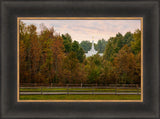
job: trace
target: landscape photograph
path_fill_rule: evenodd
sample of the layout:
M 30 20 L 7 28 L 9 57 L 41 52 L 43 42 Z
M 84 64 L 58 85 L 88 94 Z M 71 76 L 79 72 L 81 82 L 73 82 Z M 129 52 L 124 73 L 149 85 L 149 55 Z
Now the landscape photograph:
M 18 66 L 17 93 L 18 101 L 25 102 L 29 101 L 33 102 L 40 101 L 46 101 L 74 102 L 78 101 L 95 102 L 107 102 L 111 101 L 115 102 L 128 101 L 134 102 L 139 101 L 143 101 L 143 61 L 143 41 L 143 22 L 141 18 L 132 18 L 128 17 L 116 18 L 103 17 L 105 18 L 93 17 L 83 18 L 73 17 L 34 18 L 31 17 L 27 18 L 17 18 L 17 28 L 18 26 L 17 34 L 18 58 L 17 62 Z

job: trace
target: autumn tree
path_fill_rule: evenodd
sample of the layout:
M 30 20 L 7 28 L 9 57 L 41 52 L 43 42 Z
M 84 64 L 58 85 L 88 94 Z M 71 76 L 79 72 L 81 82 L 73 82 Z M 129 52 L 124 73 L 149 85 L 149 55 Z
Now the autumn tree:
M 99 39 L 96 45 L 95 44 L 95 48 L 99 53 L 103 53 L 105 49 L 107 43 L 108 42 L 103 39 L 100 40 Z
M 66 34 L 62 34 L 63 42 L 66 54 L 67 52 L 68 54 L 71 50 L 72 44 L 72 40 L 71 36 L 67 33 Z
M 59 82 L 56 80 L 59 80 L 58 76 L 61 75 L 63 62 L 64 56 L 65 56 L 64 51 L 63 39 L 59 36 L 54 36 L 53 41 L 51 47 L 52 51 L 52 55 L 53 61 L 52 59 L 51 65 L 53 66 L 51 70 L 52 70 L 51 74 L 55 76 L 52 77 L 52 82 L 57 82 L 55 83 Z
M 115 58 L 114 60 L 114 64 L 115 68 L 116 76 L 117 83 L 121 83 L 125 84 L 130 83 L 134 83 L 134 80 L 135 76 L 134 76 L 136 69 L 135 71 L 136 67 L 135 68 L 136 64 L 136 63 L 134 54 L 132 53 L 130 48 L 126 45 L 119 51 L 119 52 Z
M 103 63 L 101 71 L 102 69 L 101 73 L 102 72 L 100 75 L 100 83 L 103 84 L 115 84 L 116 82 L 115 72 L 115 68 L 112 63 L 112 62 L 105 60 L 104 59 Z
M 26 27 L 24 23 L 20 21 L 20 27 L 19 25 L 20 32 L 19 30 L 20 36 L 19 34 L 20 39 L 19 44 L 19 52 L 20 66 L 20 81 L 21 83 L 25 82 L 26 78 L 24 77 L 27 77 L 26 67 L 25 63 L 26 64 L 25 60 L 26 58 L 26 50 L 25 43 L 26 31 Z
M 137 29 L 134 33 L 133 36 L 134 39 L 131 43 L 132 52 L 135 54 L 138 54 L 140 52 L 141 48 L 141 31 Z
M 89 83 L 93 83 L 96 84 L 94 83 L 98 84 L 99 83 L 99 79 L 101 72 L 102 61 L 102 57 L 97 54 L 93 56 L 92 56 L 87 59 L 87 65 L 85 67 L 87 74 L 88 79 L 87 82 Z
M 40 54 L 41 53 L 40 49 L 40 45 L 37 34 L 36 29 L 37 29 L 35 25 L 31 25 L 27 27 L 29 28 L 28 29 L 30 40 L 30 51 L 29 55 L 30 61 L 30 66 L 31 74 L 30 72 L 31 76 L 30 77 L 32 82 L 37 82 L 37 80 L 39 76 L 37 75 L 39 70 Z
M 79 75 L 80 65 L 75 52 L 71 51 L 67 57 L 65 58 L 64 62 L 64 66 L 63 66 L 65 71 L 67 72 L 64 72 L 66 76 L 65 80 L 66 80 L 67 83 L 80 83 L 81 81 Z
M 53 60 L 52 55 L 52 51 L 51 47 L 53 42 L 53 32 L 54 32 L 53 28 L 49 29 L 44 26 L 43 27 L 43 23 L 42 25 L 41 34 L 39 35 L 39 39 L 41 47 L 40 62 L 39 77 L 40 78 L 36 80 L 40 80 L 38 81 L 42 83 L 52 82 L 52 74 L 51 70 L 52 58 Z
M 126 45 L 130 47 L 131 46 L 131 42 L 135 39 L 133 39 L 133 34 L 131 32 L 127 32 L 124 36 L 123 41 L 123 45 Z

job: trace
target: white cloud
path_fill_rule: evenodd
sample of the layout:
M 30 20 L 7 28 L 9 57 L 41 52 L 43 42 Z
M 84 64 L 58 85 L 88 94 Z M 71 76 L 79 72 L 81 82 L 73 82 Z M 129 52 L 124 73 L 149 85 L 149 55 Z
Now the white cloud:
M 43 23 L 45 26 L 49 28 L 53 26 L 58 33 L 62 34 L 69 33 L 74 41 L 75 40 L 76 40 L 80 42 L 84 40 L 94 40 L 96 43 L 99 39 L 103 38 L 107 40 L 108 40 L 109 37 L 113 37 L 119 32 L 123 34 L 124 35 L 127 31 L 133 32 L 137 29 L 140 29 L 140 20 L 21 20 L 28 25 L 31 24 L 33 24 L 37 26 L 37 32 L 40 32 L 40 28 L 39 25 Z M 94 37 L 94 39 L 91 38 Z

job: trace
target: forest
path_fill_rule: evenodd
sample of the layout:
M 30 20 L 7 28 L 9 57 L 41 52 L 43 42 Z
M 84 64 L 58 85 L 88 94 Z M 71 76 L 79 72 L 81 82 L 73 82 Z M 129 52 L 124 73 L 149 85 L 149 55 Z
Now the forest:
M 103 84 L 101 85 L 110 84 L 141 84 L 141 31 L 138 29 L 133 32 L 135 33 L 128 32 L 123 35 L 120 33 L 118 33 L 114 36 L 107 39 L 99 39 L 97 43 L 94 44 L 95 48 L 98 52 L 96 55 L 86 58 L 85 53 L 91 49 L 91 42 L 84 39 L 81 43 L 72 39 L 72 37 L 68 33 L 60 35 L 60 33 L 55 32 L 54 27 L 48 29 L 45 25 L 41 24 L 41 30 L 38 34 L 36 25 L 27 25 L 20 20 L 19 33 L 19 53 L 20 79 L 20 83 L 45 83 L 43 84 L 51 83 L 60 85 L 69 84 L 82 84 L 80 83 L 89 84 Z M 103 53 L 103 56 L 98 55 L 98 53 Z

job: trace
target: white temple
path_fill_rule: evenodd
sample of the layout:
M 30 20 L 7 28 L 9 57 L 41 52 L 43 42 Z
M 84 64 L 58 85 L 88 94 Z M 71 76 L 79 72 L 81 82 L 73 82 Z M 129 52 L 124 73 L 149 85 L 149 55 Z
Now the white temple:
M 94 55 L 98 52 L 94 49 L 94 41 L 92 41 L 92 46 L 90 51 L 87 52 L 89 53 L 85 53 L 86 57 L 89 57 Z

